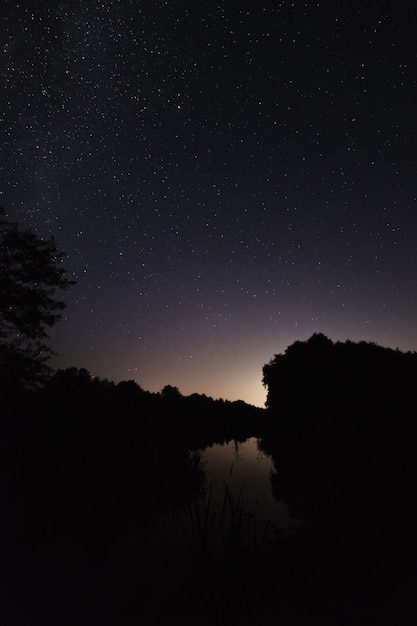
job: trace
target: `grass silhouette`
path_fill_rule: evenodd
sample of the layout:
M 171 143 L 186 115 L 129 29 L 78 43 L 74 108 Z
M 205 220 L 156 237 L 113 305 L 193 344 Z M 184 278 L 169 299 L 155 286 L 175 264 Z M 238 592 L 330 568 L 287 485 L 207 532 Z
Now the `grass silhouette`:
M 211 565 L 215 562 L 221 562 L 239 560 L 244 553 L 260 551 L 266 543 L 271 523 L 267 522 L 263 531 L 259 534 L 256 512 L 251 510 L 245 495 L 245 485 L 241 486 L 237 492 L 233 489 L 231 484 L 234 464 L 232 462 L 227 478 L 222 480 L 223 496 L 219 507 L 215 502 L 213 481 L 206 485 L 198 495 L 186 505 L 179 518 L 180 531 L 185 535 L 192 560 L 199 565 Z

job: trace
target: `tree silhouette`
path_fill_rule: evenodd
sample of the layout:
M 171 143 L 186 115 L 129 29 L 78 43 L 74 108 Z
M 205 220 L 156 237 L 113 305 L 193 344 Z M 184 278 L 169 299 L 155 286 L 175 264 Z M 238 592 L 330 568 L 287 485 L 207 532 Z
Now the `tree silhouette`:
M 175 401 L 179 399 L 181 399 L 182 396 L 177 386 L 165 385 L 163 389 L 161 391 L 161 396 L 166 400 L 171 401 Z
M 43 239 L 29 231 L 20 229 L 18 223 L 10 222 L 6 219 L 4 209 L 0 209 L 0 384 L 10 391 L 33 387 L 43 380 L 49 369 L 46 363 L 53 352 L 46 342 L 48 338 L 47 329 L 53 326 L 60 318 L 65 304 L 54 296 L 57 289 L 65 290 L 75 282 L 64 277 L 66 272 L 63 266 L 64 253 L 58 250 L 53 239 Z
M 399 411 L 405 414 L 415 403 L 413 391 L 415 378 L 417 374 L 417 353 L 404 353 L 369 342 L 362 341 L 358 343 L 350 341 L 334 343 L 322 333 L 316 333 L 305 342 L 297 341 L 288 347 L 284 354 L 275 355 L 271 361 L 263 367 L 263 383 L 268 389 L 266 408 L 283 415 L 336 414 L 354 410 L 377 411 L 394 415 Z

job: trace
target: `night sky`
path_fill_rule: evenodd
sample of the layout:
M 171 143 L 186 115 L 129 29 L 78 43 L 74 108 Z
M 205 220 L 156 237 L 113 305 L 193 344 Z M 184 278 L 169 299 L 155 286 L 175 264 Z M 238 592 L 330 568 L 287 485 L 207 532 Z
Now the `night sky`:
M 417 85 L 416 10 L 413 2 L 357 1 L 300 2 L 77 0 L 1 1 L 1 202 L 10 218 L 46 237 L 52 235 L 67 254 L 66 266 L 78 283 L 64 296 L 68 307 L 62 320 L 51 332 L 51 344 L 58 354 L 51 365 L 85 367 L 93 374 L 114 380 L 135 379 L 145 390 L 158 391 L 166 384 L 176 385 L 185 396 L 194 392 L 263 405 L 266 394 L 261 382 L 263 365 L 293 342 L 321 331 L 334 340 L 372 341 L 403 350 L 417 350 Z

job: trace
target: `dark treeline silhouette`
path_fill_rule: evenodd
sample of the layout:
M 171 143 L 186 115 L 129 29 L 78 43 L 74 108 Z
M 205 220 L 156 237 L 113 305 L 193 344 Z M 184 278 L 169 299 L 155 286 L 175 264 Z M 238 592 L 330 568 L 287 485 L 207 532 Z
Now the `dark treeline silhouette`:
M 351 341 L 341 342 L 334 342 L 321 333 L 315 333 L 305 342 L 297 341 L 288 347 L 284 354 L 277 354 L 263 369 L 263 381 L 268 390 L 266 405 L 271 412 L 282 417 L 294 415 L 340 414 L 355 411 L 373 412 L 388 415 L 397 415 L 402 418 L 416 413 L 416 401 L 414 391 L 414 382 L 417 376 L 417 353 L 411 351 L 406 353 L 363 341 L 356 343 Z
M 337 414 L 318 429 L 309 427 L 311 416 L 305 421 L 297 417 L 292 428 L 286 422 L 282 428 L 272 429 L 260 440 L 260 448 L 272 458 L 274 469 L 270 477 L 274 498 L 286 503 L 292 516 L 302 521 L 302 525 L 291 539 L 278 533 L 275 549 L 281 564 L 272 569 L 276 576 L 281 577 L 281 590 L 291 607 L 298 607 L 301 600 L 305 611 L 302 623 L 309 624 L 312 615 L 321 615 L 317 623 L 351 624 L 413 624 L 417 616 L 415 601 L 417 542 L 415 530 L 417 523 L 415 484 L 417 476 L 417 458 L 415 452 L 417 440 L 416 419 L 403 419 L 401 415 L 387 416 L 360 413 L 345 419 Z
M 92 375 L 84 368 L 78 369 L 74 367 L 63 370 L 58 370 L 41 389 L 27 396 L 33 411 L 36 409 L 38 417 L 47 415 L 54 416 L 58 407 L 60 416 L 65 415 L 75 420 L 80 415 L 89 421 L 109 421 L 114 424 L 127 418 L 181 432 L 218 431 L 222 434 L 231 431 L 230 439 L 241 430 L 247 436 L 255 434 L 254 430 L 264 415 L 265 410 L 248 404 L 240 400 L 234 401 L 213 398 L 203 394 L 182 395 L 178 388 L 167 384 L 159 393 L 146 392 L 139 384 L 132 380 L 115 383 Z
M 3 506 L 2 529 L 4 562 L 8 564 L 1 584 L 7 596 L 5 619 L 12 621 L 17 613 L 21 624 L 47 624 L 120 623 L 121 614 L 134 623 L 181 620 L 204 610 L 213 623 L 224 623 L 238 617 L 240 623 L 271 623 L 274 619 L 290 624 L 397 624 L 393 608 L 404 584 L 410 584 L 416 555 L 414 489 L 417 472 L 415 453 L 415 421 L 398 413 L 377 412 L 378 404 L 368 411 L 332 407 L 331 419 L 319 420 L 320 395 L 315 395 L 317 404 L 303 415 L 300 405 L 282 421 L 280 407 L 263 410 L 238 402 L 215 400 L 199 393 L 184 397 L 176 387 L 167 385 L 159 394 L 145 391 L 133 380 L 116 383 L 93 376 L 85 369 L 71 368 L 55 372 L 43 387 L 20 394 L 13 407 L 16 426 L 2 457 Z M 269 535 L 268 551 L 237 546 L 221 563 L 209 557 L 203 524 L 211 512 L 210 506 L 195 508 L 209 487 L 199 450 L 216 443 L 240 440 L 254 434 L 260 437 L 260 449 L 270 455 L 275 466 L 270 479 L 275 499 L 286 502 L 292 515 L 303 523 L 293 535 L 276 530 Z M 170 540 L 158 535 L 161 522 L 198 509 L 200 557 L 190 565 L 170 556 Z M 326 345 L 324 352 L 335 345 L 320 336 L 311 341 Z M 311 428 L 313 413 L 321 428 Z M 326 380 L 322 380 L 321 390 L 327 398 Z M 28 602 L 18 605 L 22 594 Z
M 378 410 L 379 404 L 327 410 L 325 420 L 319 420 L 321 401 L 317 392 L 315 405 L 303 414 L 301 404 L 281 416 L 281 407 L 263 410 L 238 402 L 215 400 L 199 393 L 184 397 L 176 387 L 167 385 L 159 394 L 145 391 L 133 380 L 116 383 L 93 376 L 85 369 L 71 368 L 55 372 L 43 387 L 20 396 L 15 405 L 15 445 L 10 445 L 7 469 L 3 476 L 5 511 L 2 521 L 5 560 L 10 563 L 4 583 L 10 620 L 15 615 L 10 607 L 22 594 L 29 599 L 19 610 L 20 624 L 33 623 L 36 612 L 46 624 L 116 623 L 124 616 L 131 623 L 185 621 L 192 615 L 204 611 L 209 623 L 225 623 L 236 618 L 241 623 L 329 624 L 390 625 L 413 622 L 398 621 L 398 615 L 413 614 L 409 608 L 398 609 L 397 602 L 410 602 L 404 589 L 413 582 L 416 556 L 414 486 L 417 475 L 416 424 L 409 409 L 406 416 Z M 213 512 L 209 505 L 209 487 L 200 450 L 215 443 L 244 440 L 252 434 L 260 437 L 259 448 L 272 458 L 271 486 L 276 501 L 284 502 L 301 525 L 293 534 L 271 527 L 266 551 L 238 544 L 221 562 L 211 557 L 204 524 Z M 179 517 L 188 511 L 197 527 L 197 556 L 190 564 L 171 555 L 170 539 L 159 535 L 161 522 Z M 306 347 L 317 355 L 317 343 L 326 355 L 336 344 L 316 335 Z M 328 398 L 326 380 L 321 380 L 323 397 Z M 296 347 L 303 362 L 305 354 L 303 343 Z M 232 499 L 230 505 L 235 513 L 239 507 Z M 235 529 L 243 520 L 236 516 Z
M 169 534 L 160 535 L 159 526 L 191 509 L 192 502 L 201 497 L 208 486 L 200 449 L 232 439 L 245 440 L 261 410 L 241 402 L 217 400 L 198 394 L 183 396 L 175 387 L 167 386 L 159 393 L 145 392 L 134 380 L 115 383 L 92 376 L 86 369 L 68 368 L 54 373 L 43 387 L 20 394 L 8 408 L 4 419 L 13 422 L 1 460 L 0 484 L 2 488 L 4 513 L 1 518 L 1 550 L 7 567 L 3 568 L 1 582 L 6 598 L 1 605 L 3 623 L 11 623 L 18 618 L 20 624 L 61 624 L 120 623 L 120 610 L 140 622 L 161 611 L 167 619 L 173 612 L 183 616 L 201 609 L 215 576 L 212 570 L 207 580 L 206 566 L 197 569 L 168 558 L 172 548 Z M 216 611 L 221 612 L 224 603 L 220 598 Z M 27 600 L 24 605 L 18 601 L 23 595 Z
M 56 290 L 70 288 L 54 240 L 45 241 L 5 220 L 0 210 L 0 382 L 2 429 L 0 440 L 0 623 L 24 626 L 153 624 L 228 623 L 253 624 L 393 626 L 417 623 L 415 601 L 417 548 L 415 500 L 417 425 L 413 387 L 417 372 L 417 355 L 362 342 L 334 342 L 321 333 L 293 344 L 263 368 L 263 381 L 268 389 L 267 410 L 196 394 L 184 397 L 176 386 L 166 385 L 159 394 L 145 391 L 133 379 L 116 384 L 74 367 L 54 372 L 48 366 L 47 330 L 59 319 L 64 303 L 55 297 Z M 285 503 L 299 523 L 290 534 L 271 524 L 260 548 L 255 512 L 245 515 L 243 491 L 234 496 L 227 483 L 219 522 L 215 514 L 210 483 L 201 450 L 216 443 L 245 441 L 247 437 L 257 436 L 259 449 L 269 455 L 274 467 L 269 478 L 275 500 Z M 183 530 L 192 548 L 192 559 L 174 540 L 174 528 Z M 222 555 L 215 554 L 210 527 L 226 549 Z M 252 539 L 241 542 L 249 519 Z
M 1 610 L 3 623 L 62 625 L 101 623 L 188 623 L 190 616 L 205 615 L 208 623 L 251 623 L 391 625 L 413 623 L 407 590 L 415 580 L 416 543 L 415 480 L 417 476 L 415 404 L 412 391 L 417 356 L 362 342 L 335 343 L 320 333 L 303 342 L 297 342 L 263 368 L 264 382 L 268 388 L 267 410 L 197 394 L 183 396 L 178 388 L 167 384 L 158 394 L 146 391 L 133 380 L 116 383 L 91 375 L 86 369 L 70 368 L 50 373 L 49 377 L 8 394 L 8 403 L 3 413 L 4 436 L 1 442 L 0 484 L 2 491 L 1 546 L 3 558 Z M 230 549 L 220 557 L 211 554 L 212 539 L 206 532 L 214 512 L 201 450 L 216 443 L 244 441 L 249 436 L 259 437 L 259 449 L 269 455 L 274 467 L 269 478 L 275 500 L 286 503 L 292 516 L 301 522 L 291 534 L 272 525 L 261 549 L 255 535 L 249 545 L 240 541 L 244 518 L 241 503 L 225 486 L 233 532 L 218 525 L 218 536 Z M 193 555 L 190 562 L 170 536 L 175 524 L 186 519 L 186 538 L 193 537 Z
M 305 614 L 296 616 L 304 623 L 311 623 L 311 615 L 320 615 L 317 623 L 356 624 L 415 624 L 417 612 L 409 590 L 416 585 L 415 561 L 417 557 L 415 483 L 417 476 L 417 418 L 413 385 L 417 372 L 417 354 L 383 348 L 373 343 L 333 342 L 322 334 L 315 334 L 306 342 L 297 341 L 263 368 L 264 382 L 268 388 L 269 425 L 264 430 L 259 447 L 272 457 L 275 469 L 271 474 L 271 485 L 276 499 L 286 502 L 292 515 L 303 522 L 292 541 L 283 536 L 277 537 L 285 577 L 280 581 L 292 607 L 302 598 Z

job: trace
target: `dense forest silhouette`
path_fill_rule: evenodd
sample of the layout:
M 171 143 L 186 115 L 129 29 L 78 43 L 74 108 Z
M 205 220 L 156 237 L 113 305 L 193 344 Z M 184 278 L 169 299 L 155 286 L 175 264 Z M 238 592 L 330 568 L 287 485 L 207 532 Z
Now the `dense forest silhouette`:
M 404 624 L 415 615 L 408 590 L 415 579 L 416 540 L 415 535 L 416 423 L 413 405 L 405 405 L 396 385 L 411 380 L 416 357 L 369 344 L 334 344 L 323 335 L 315 335 L 306 342 L 299 342 L 264 367 L 264 381 L 268 386 L 268 409 L 259 409 L 241 402 L 218 401 L 199 393 L 184 397 L 176 387 L 168 385 L 158 393 L 146 392 L 133 380 L 114 383 L 91 375 L 86 369 L 70 368 L 54 372 L 42 386 L 17 395 L 6 410 L 2 460 L 3 510 L 2 521 L 4 562 L 5 616 L 11 619 L 17 605 L 20 624 L 120 623 L 121 616 L 129 622 L 186 623 L 195 612 L 203 612 L 207 623 L 223 623 L 238 618 L 241 623 L 269 623 L 275 619 L 290 624 Z M 289 534 L 271 525 L 267 545 L 240 541 L 239 501 L 226 491 L 233 514 L 233 530 L 223 555 L 214 557 L 213 541 L 206 533 L 207 519 L 211 514 L 209 489 L 201 450 L 218 443 L 244 440 L 256 435 L 259 449 L 272 458 L 271 488 L 277 501 L 284 501 L 301 526 Z M 185 514 L 191 517 L 194 541 L 190 561 L 171 556 L 170 539 L 158 537 L 161 521 L 181 519 Z M 389 390 L 380 389 L 390 400 L 383 404 L 375 389 L 369 394 L 362 383 L 363 363 L 375 365 L 377 356 L 382 354 L 384 379 L 394 381 Z M 342 371 L 351 371 L 349 402 L 345 405 L 334 387 L 344 388 Z M 327 385 L 324 372 L 333 372 L 338 361 L 340 380 Z M 359 358 L 342 367 L 341 355 L 345 349 Z M 64 616 L 61 610 L 70 597 L 75 598 Z M 20 595 L 27 597 L 27 605 L 19 605 Z M 34 613 L 43 617 L 38 623 L 32 619 Z M 246 598 L 251 597 L 251 609 L 247 609 Z M 354 387 L 357 375 L 360 392 Z
M 268 389 L 266 405 L 272 411 L 281 415 L 311 414 L 338 414 L 353 411 L 370 411 L 388 415 L 398 412 L 404 417 L 416 410 L 416 402 L 413 388 L 417 373 L 417 352 L 403 352 L 380 346 L 372 342 L 334 342 L 322 333 L 315 333 L 306 341 L 297 341 L 288 347 L 284 354 L 276 355 L 263 369 L 263 381 Z
M 415 599 L 417 549 L 415 491 L 417 472 L 416 404 L 413 387 L 417 372 L 417 356 L 365 342 L 335 342 L 318 332 L 306 341 L 297 341 L 263 367 L 263 381 L 268 391 L 266 409 L 197 394 L 183 396 L 178 388 L 168 384 L 158 393 L 149 393 L 132 380 L 115 383 L 76 367 L 53 371 L 47 362 L 52 353 L 47 342 L 47 329 L 57 322 L 65 305 L 54 292 L 71 287 L 54 242 L 23 232 L 0 213 L 0 382 L 2 430 L 0 441 L 0 546 L 2 562 L 0 573 L 0 624 L 56 626 L 159 624 L 221 623 L 306 625 L 405 625 L 417 623 Z M 271 520 L 260 535 L 255 511 L 245 511 L 244 486 L 236 494 L 225 476 L 221 511 L 215 511 L 211 484 L 204 465 L 205 448 L 232 442 L 236 450 L 248 437 L 257 437 L 259 450 L 271 459 L 270 487 L 277 502 L 285 503 L 297 524 L 285 530 Z

